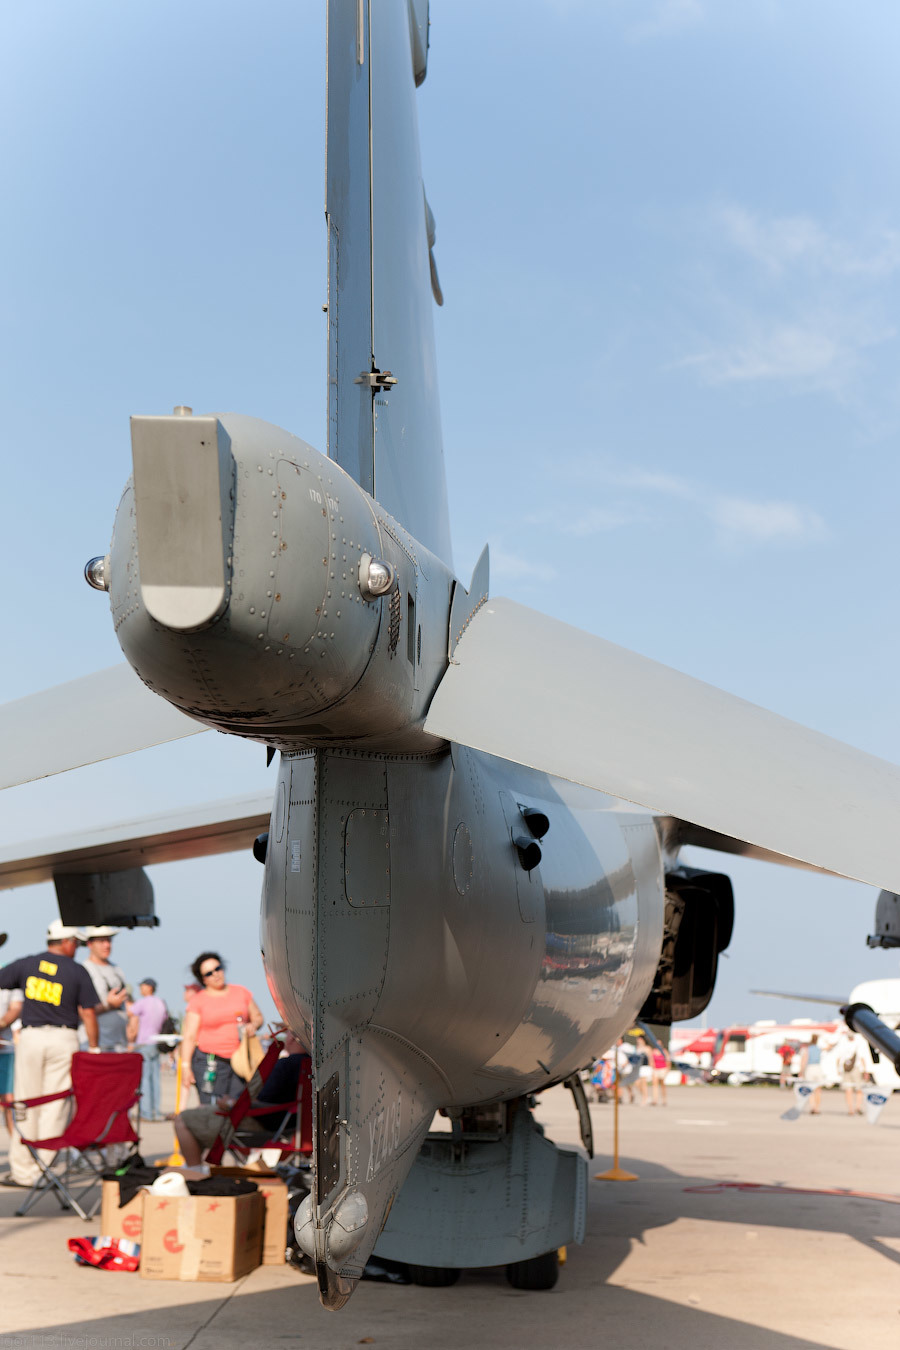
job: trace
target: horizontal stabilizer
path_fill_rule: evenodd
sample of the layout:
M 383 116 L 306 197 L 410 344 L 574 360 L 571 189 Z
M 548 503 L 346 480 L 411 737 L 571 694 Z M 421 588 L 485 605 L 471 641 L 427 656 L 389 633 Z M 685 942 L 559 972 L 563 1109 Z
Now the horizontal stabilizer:
M 206 731 L 208 727 L 179 712 L 163 698 L 151 692 L 128 665 L 124 663 L 0 706 L 0 788 L 10 787 Z
M 249 848 L 258 835 L 268 829 L 273 795 L 267 792 L 177 809 L 166 813 L 70 834 L 28 841 L 0 850 L 0 890 L 51 880 L 54 874 L 105 873 Z
M 764 850 L 893 891 L 900 889 L 900 850 L 897 845 L 897 821 L 900 814 L 900 768 L 604 640 L 505 599 L 491 599 L 475 614 L 456 648 L 454 658 L 435 695 L 425 722 L 425 731 L 582 784 Z

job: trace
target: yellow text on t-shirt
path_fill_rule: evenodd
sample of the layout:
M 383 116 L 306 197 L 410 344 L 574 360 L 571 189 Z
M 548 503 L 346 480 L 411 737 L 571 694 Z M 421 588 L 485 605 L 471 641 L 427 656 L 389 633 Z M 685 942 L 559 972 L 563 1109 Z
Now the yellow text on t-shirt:
M 63 989 L 63 984 L 35 976 L 29 976 L 26 982 L 24 992 L 26 999 L 59 1006 Z

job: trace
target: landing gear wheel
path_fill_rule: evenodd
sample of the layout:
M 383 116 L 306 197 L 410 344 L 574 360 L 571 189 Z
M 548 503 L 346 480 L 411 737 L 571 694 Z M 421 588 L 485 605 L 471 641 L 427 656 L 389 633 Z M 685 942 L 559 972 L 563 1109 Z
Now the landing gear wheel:
M 407 1267 L 410 1275 L 415 1285 L 430 1287 L 449 1287 L 458 1281 L 460 1274 L 460 1270 L 455 1268 L 444 1268 L 423 1266 L 411 1264 Z
M 513 1288 L 525 1290 L 548 1290 L 554 1287 L 558 1281 L 559 1265 L 558 1253 L 555 1249 L 536 1257 L 509 1264 L 506 1269 L 507 1280 Z

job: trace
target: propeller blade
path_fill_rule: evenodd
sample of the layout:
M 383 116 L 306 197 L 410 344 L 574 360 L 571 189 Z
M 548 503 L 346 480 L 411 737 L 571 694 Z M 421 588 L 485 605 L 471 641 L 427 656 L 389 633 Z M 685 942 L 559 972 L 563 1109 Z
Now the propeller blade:
M 163 698 L 151 692 L 128 665 L 124 663 L 0 706 L 0 788 L 6 788 L 206 731 L 207 727 L 179 712 Z
M 252 848 L 253 842 L 269 825 L 273 793 L 268 792 L 188 806 L 174 807 L 163 814 L 89 828 L 74 833 L 18 842 L 0 849 L 0 890 L 48 881 L 60 874 L 117 872 L 162 863 Z
M 475 614 L 461 638 L 425 718 L 425 731 L 587 786 L 820 868 L 894 891 L 900 890 L 900 853 L 896 826 L 900 813 L 900 769 L 651 660 L 506 599 L 490 599 Z
M 752 995 L 771 997 L 835 1006 L 845 1005 L 848 1001 L 847 997 L 838 997 L 781 991 L 752 989 L 748 992 Z

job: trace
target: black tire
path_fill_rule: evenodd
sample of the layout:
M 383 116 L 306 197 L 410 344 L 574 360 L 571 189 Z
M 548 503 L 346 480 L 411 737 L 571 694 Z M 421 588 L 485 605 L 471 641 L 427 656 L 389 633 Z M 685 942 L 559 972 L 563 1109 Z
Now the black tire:
M 416 1285 L 428 1287 L 448 1287 L 454 1284 L 459 1280 L 460 1270 L 455 1268 L 447 1268 L 433 1267 L 410 1264 L 408 1268 L 410 1276 Z
M 517 1289 L 535 1291 L 552 1289 L 557 1283 L 559 1271 L 559 1262 L 558 1253 L 555 1249 L 536 1257 L 508 1264 L 506 1271 L 507 1279 L 511 1286 Z

